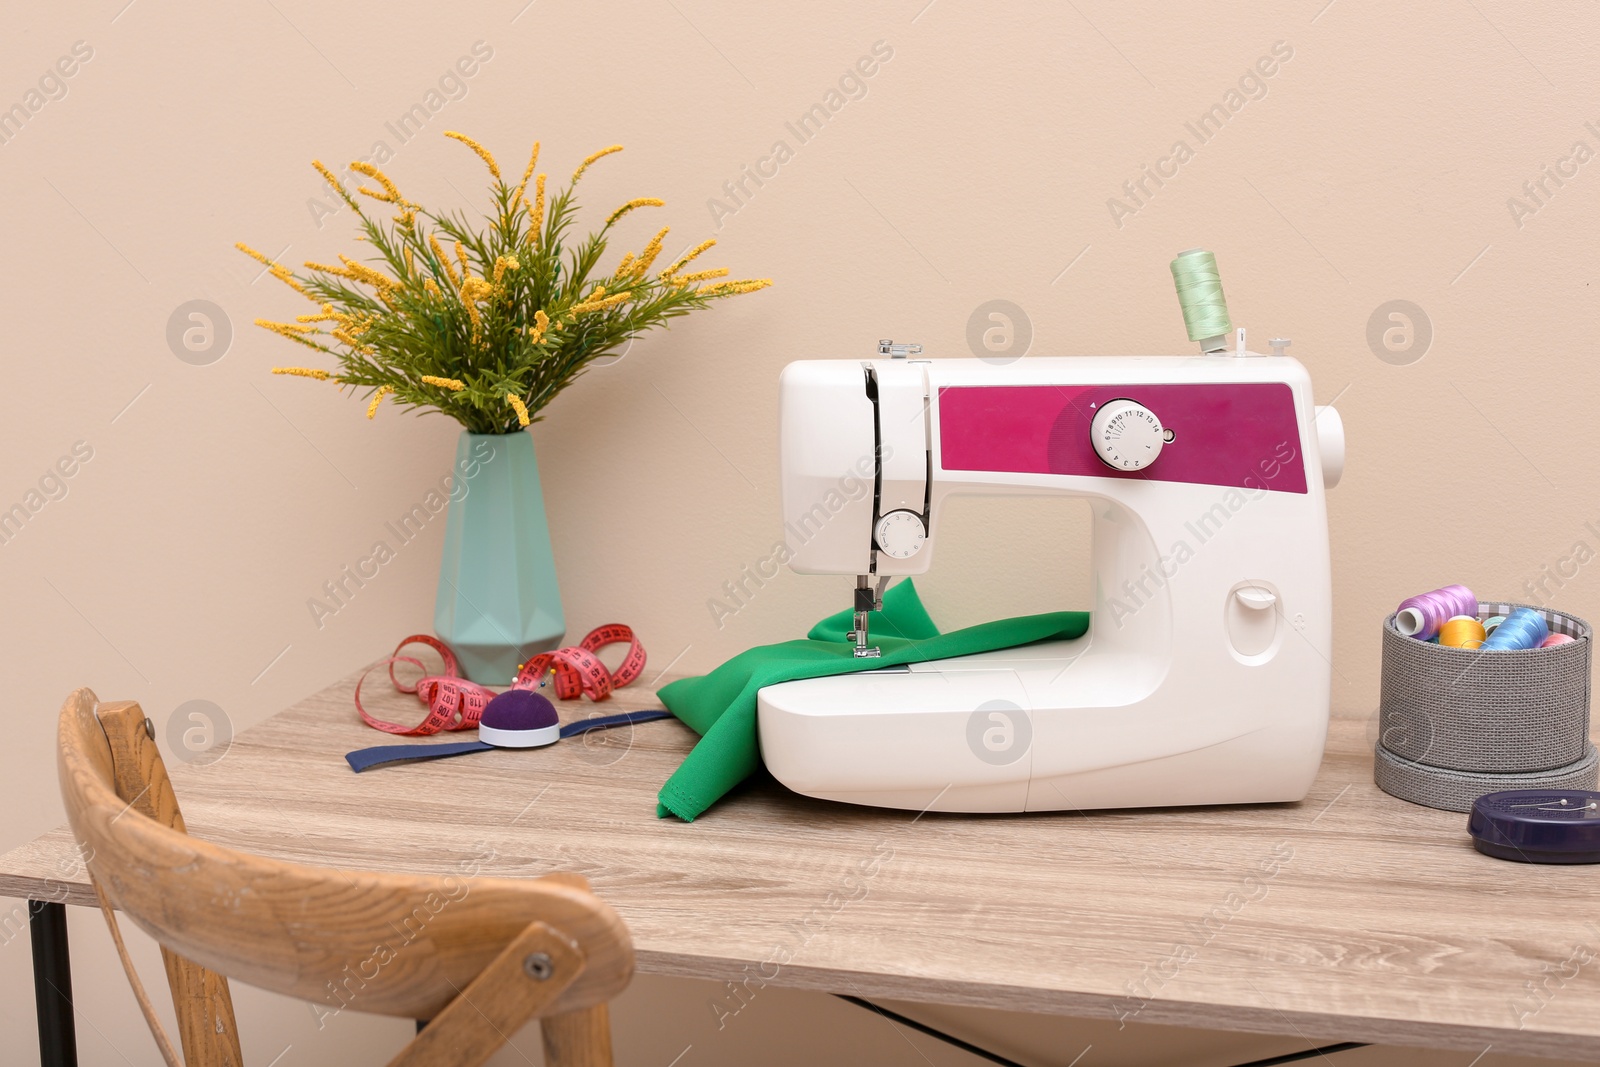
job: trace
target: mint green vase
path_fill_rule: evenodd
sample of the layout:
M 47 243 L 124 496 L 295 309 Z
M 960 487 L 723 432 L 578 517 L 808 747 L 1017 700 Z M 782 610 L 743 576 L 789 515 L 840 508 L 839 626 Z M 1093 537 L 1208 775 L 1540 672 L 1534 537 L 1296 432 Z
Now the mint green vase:
M 514 680 L 519 665 L 533 655 L 559 647 L 565 631 L 556 572 L 533 442 L 528 432 L 486 436 L 463 431 L 459 438 L 434 617 L 435 632 L 457 652 L 467 678 L 485 685 L 507 685 Z

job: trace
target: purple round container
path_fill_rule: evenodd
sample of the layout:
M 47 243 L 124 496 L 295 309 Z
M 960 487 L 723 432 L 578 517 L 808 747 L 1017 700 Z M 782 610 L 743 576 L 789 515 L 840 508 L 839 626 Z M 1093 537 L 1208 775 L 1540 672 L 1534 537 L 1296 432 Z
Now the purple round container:
M 1502 791 L 1487 794 L 1475 800 L 1467 827 L 1477 850 L 1493 857 L 1520 862 L 1556 864 L 1600 863 L 1600 791 L 1531 789 Z

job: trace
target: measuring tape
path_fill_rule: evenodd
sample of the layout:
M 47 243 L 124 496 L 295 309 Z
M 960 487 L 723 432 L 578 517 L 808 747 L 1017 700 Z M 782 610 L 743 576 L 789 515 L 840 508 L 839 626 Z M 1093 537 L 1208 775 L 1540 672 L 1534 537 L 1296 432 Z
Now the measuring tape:
M 477 728 L 487 703 L 496 695 L 493 690 L 462 677 L 458 658 L 446 643 L 430 635 L 411 635 L 400 642 L 392 656 L 365 672 L 355 688 L 355 706 L 364 723 L 376 729 L 400 736 L 418 736 Z M 646 661 L 645 651 L 629 626 L 610 623 L 592 630 L 578 645 L 540 654 L 521 665 L 512 689 L 538 689 L 552 673 L 557 697 L 564 700 L 587 694 L 592 701 L 608 700 L 613 690 L 630 684 L 641 675 Z M 397 691 L 415 694 L 429 709 L 422 723 L 412 726 L 380 720 L 368 713 L 361 703 L 361 685 L 377 666 L 385 666 Z M 411 644 L 423 644 L 437 651 L 443 660 L 443 674 L 427 675 L 423 662 L 400 652 Z M 617 670 L 609 671 L 596 654 L 602 647 L 625 642 L 630 646 Z M 425 674 L 409 687 L 394 675 L 394 665 L 407 662 Z

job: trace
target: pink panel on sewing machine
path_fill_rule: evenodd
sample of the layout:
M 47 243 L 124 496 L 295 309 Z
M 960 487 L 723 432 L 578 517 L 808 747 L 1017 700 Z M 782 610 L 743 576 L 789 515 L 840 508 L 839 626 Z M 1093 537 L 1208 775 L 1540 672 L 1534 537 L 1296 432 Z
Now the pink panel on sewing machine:
M 1207 384 L 953 386 L 939 390 L 940 466 L 947 471 L 984 471 L 1073 475 L 1206 484 L 1305 494 L 1307 485 L 1293 394 L 1287 383 Z M 1148 407 L 1175 436 L 1149 468 L 1134 472 L 1117 471 L 1099 460 L 1091 444 L 1091 422 L 1098 406 L 1115 399 L 1130 399 Z

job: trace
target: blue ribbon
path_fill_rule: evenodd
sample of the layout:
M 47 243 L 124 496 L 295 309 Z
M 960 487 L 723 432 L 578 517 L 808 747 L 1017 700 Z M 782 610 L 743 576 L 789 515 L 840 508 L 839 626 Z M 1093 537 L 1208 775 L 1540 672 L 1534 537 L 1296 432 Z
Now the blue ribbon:
M 439 744 L 413 744 L 378 746 L 350 752 L 345 757 L 352 770 L 358 773 L 379 765 L 401 762 L 418 762 L 491 750 L 498 747 L 482 741 Z M 564 739 L 591 731 L 664 719 L 672 717 L 671 713 L 661 709 L 627 712 L 575 721 L 560 727 L 559 736 Z

